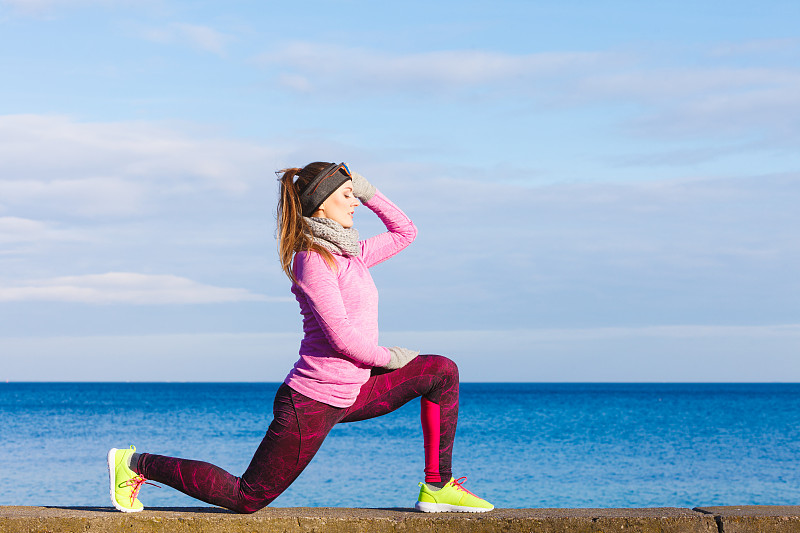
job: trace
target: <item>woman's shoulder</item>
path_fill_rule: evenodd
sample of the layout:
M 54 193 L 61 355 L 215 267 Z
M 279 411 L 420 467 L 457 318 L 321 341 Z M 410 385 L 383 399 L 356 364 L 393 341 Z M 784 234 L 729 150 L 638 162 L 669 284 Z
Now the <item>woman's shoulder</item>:
M 293 265 L 295 276 L 302 276 L 302 274 L 327 272 L 334 273 L 334 270 L 323 255 L 313 250 L 298 251 L 294 256 Z M 336 254 L 331 254 L 335 262 L 340 266 L 347 260 L 341 256 Z
M 320 253 L 314 250 L 303 250 L 295 253 L 295 262 L 318 263 L 320 262 L 325 263 L 325 258 L 322 253 Z M 335 260 L 339 261 L 346 258 L 340 255 L 335 253 L 330 253 Z
M 294 257 L 294 265 L 296 270 L 299 267 L 313 267 L 317 265 L 325 263 L 324 259 L 320 253 L 310 250 L 297 251 Z

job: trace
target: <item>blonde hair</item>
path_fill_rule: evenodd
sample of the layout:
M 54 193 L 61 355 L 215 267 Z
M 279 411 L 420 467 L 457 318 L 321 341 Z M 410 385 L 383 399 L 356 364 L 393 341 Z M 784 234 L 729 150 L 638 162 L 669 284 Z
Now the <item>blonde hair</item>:
M 293 271 L 293 261 L 296 253 L 302 251 L 312 251 L 321 255 L 325 261 L 334 271 L 337 267 L 335 260 L 331 252 L 313 241 L 309 227 L 303 218 L 299 192 L 306 186 L 323 170 L 331 164 L 324 162 L 313 162 L 302 168 L 288 168 L 277 171 L 284 174 L 279 178 L 280 186 L 280 196 L 277 208 L 277 243 L 280 262 L 283 270 L 292 281 L 296 281 Z

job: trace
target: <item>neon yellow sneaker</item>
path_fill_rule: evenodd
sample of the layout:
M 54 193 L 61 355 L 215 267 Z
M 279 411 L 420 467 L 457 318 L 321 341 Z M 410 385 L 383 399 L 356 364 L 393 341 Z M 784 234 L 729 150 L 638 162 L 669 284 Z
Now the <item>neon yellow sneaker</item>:
M 492 504 L 478 497 L 463 487 L 466 477 L 462 477 L 457 480 L 453 478 L 441 489 L 437 491 L 430 490 L 425 483 L 419 483 L 421 488 L 415 508 L 419 511 L 426 512 L 486 512 L 495 508 Z
M 143 510 L 143 504 L 136 498 L 142 485 L 146 483 L 146 479 L 132 471 L 128 466 L 129 457 L 135 452 L 135 447 L 131 446 L 126 450 L 119 450 L 113 447 L 107 454 L 110 485 L 110 494 L 112 503 L 117 510 L 124 512 L 138 512 Z

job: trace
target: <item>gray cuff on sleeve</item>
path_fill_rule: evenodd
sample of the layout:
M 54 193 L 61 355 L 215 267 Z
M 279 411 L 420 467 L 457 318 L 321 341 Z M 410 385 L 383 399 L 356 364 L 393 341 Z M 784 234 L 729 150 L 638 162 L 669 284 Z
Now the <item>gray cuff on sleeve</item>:
M 390 360 L 384 367 L 391 370 L 401 368 L 420 354 L 420 352 L 398 347 L 391 347 L 386 349 L 388 349 L 390 353 Z

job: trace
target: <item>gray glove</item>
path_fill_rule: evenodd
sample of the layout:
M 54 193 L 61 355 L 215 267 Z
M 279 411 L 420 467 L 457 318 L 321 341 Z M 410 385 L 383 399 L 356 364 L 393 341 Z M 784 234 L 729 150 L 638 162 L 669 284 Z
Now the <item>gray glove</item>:
M 391 370 L 401 368 L 418 356 L 420 352 L 398 347 L 391 347 L 387 349 L 390 351 L 391 357 L 390 361 L 384 367 Z
M 351 172 L 353 188 L 353 193 L 362 203 L 370 200 L 375 194 L 376 188 L 371 184 L 361 175 L 357 173 Z

